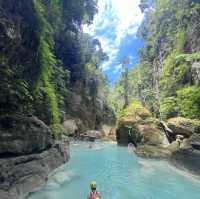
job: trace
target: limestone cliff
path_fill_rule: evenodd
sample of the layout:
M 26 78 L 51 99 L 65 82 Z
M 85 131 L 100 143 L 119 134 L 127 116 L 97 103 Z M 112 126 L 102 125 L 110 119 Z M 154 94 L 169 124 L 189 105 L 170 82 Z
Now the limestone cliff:
M 63 164 L 68 160 L 69 156 L 69 148 L 61 143 L 56 143 L 52 138 L 52 133 L 49 128 L 41 121 L 34 117 L 26 117 L 17 115 L 13 116 L 8 115 L 0 118 L 0 187 L 0 195 L 1 199 L 22 199 L 33 191 L 37 190 L 40 186 L 44 184 L 53 170 Z

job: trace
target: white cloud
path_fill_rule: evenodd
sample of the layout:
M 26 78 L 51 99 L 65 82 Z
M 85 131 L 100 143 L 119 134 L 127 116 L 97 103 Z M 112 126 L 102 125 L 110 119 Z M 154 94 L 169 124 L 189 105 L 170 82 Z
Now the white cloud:
M 102 44 L 103 49 L 107 53 L 110 58 L 108 62 L 103 64 L 102 67 L 103 71 L 108 70 L 110 65 L 116 60 L 119 50 L 121 43 L 126 36 L 131 34 L 134 38 L 135 33 L 136 35 L 137 30 L 143 19 L 143 15 L 140 10 L 139 6 L 140 0 L 99 0 L 98 3 L 99 11 L 94 20 L 93 24 L 89 27 L 84 27 L 84 31 L 98 38 Z M 117 65 L 116 68 L 117 71 Z
M 122 69 L 122 65 L 120 64 L 119 64 L 115 66 L 113 73 L 116 74 Z

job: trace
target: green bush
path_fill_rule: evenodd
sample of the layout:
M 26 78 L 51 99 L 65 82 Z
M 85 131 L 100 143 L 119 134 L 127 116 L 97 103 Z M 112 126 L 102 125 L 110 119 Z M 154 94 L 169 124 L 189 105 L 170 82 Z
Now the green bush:
M 38 51 L 38 63 L 40 67 L 40 70 L 38 78 L 35 85 L 35 94 L 37 102 L 36 107 L 41 107 L 42 109 L 40 110 L 36 109 L 36 113 L 38 116 L 49 124 L 53 126 L 52 130 L 53 130 L 54 134 L 58 134 L 58 130 L 57 126 L 59 126 L 60 122 L 60 114 L 54 82 L 52 82 L 52 78 L 54 71 L 54 67 L 56 64 L 56 59 L 53 52 L 53 44 L 54 46 L 53 37 L 53 31 L 50 24 L 49 23 L 46 19 L 44 6 L 43 5 L 40 1 L 34 1 L 35 10 L 36 12 L 39 26 L 39 30 L 38 35 L 40 39 Z
M 29 87 L 28 83 L 24 80 L 17 77 L 17 71 L 13 71 L 10 67 L 4 65 L 0 65 L 0 113 L 6 113 L 10 112 L 12 113 L 16 112 L 21 113 L 30 113 L 32 110 L 31 104 L 33 99 L 31 93 L 30 95 Z
M 182 116 L 192 118 L 200 118 L 200 87 L 194 86 L 190 86 L 181 89 L 177 91 L 177 94 L 178 104 L 180 108 L 180 112 Z
M 177 101 L 176 97 L 168 97 L 164 98 L 161 102 L 160 109 L 160 111 L 163 117 L 163 119 L 167 119 L 171 117 L 175 117 L 178 113 L 179 107 L 178 109 Z

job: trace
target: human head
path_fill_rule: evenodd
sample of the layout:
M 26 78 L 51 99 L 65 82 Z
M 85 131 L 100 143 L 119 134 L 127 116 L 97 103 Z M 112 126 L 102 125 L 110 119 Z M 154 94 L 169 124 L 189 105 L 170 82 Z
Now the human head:
M 94 191 L 95 191 L 97 186 L 95 181 L 92 181 L 90 184 L 91 190 Z

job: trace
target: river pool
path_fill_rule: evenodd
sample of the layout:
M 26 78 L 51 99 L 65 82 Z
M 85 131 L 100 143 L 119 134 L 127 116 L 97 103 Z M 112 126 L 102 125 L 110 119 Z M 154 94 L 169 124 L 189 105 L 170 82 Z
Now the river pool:
M 88 194 L 90 181 L 94 180 L 97 181 L 98 191 L 100 191 L 103 199 L 182 199 L 200 199 L 200 183 L 199 179 L 185 172 L 179 170 L 164 161 L 148 160 L 139 158 L 128 151 L 127 147 L 120 147 L 115 144 L 101 143 L 102 142 L 93 144 L 93 148 L 89 148 L 89 143 L 78 143 L 71 143 L 71 158 L 69 162 L 56 170 L 47 183 L 40 191 L 35 193 L 28 198 L 31 199 L 86 199 Z

